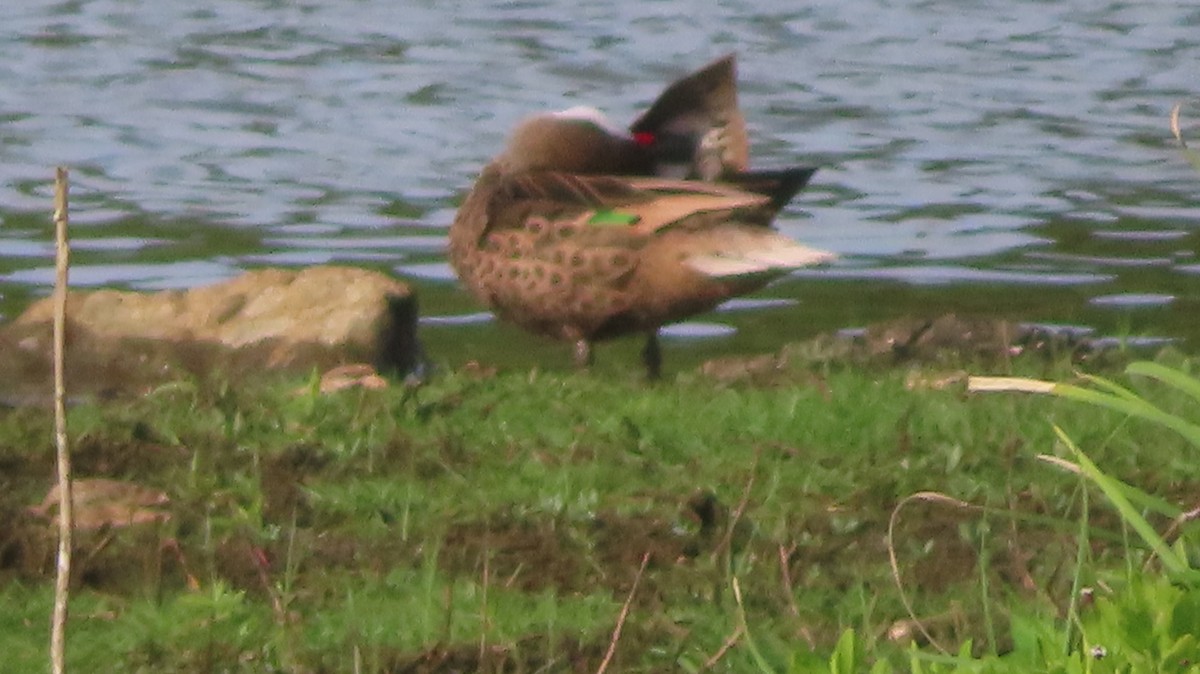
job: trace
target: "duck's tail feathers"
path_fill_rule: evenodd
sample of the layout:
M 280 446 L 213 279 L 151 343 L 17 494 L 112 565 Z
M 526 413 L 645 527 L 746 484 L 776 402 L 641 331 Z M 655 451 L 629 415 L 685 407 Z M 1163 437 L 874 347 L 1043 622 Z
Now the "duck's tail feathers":
M 818 169 L 814 167 L 794 167 L 785 169 L 745 171 L 726 175 L 720 180 L 734 185 L 744 190 L 770 197 L 772 211 L 777 212 L 793 199 L 795 195 L 805 187 Z
M 837 257 L 834 253 L 813 248 L 799 244 L 780 234 L 768 232 L 753 237 L 753 242 L 743 241 L 738 245 L 724 247 L 720 252 L 695 255 L 686 258 L 685 263 L 694 270 L 711 278 L 723 278 L 766 275 L 780 275 L 794 269 L 830 262 Z

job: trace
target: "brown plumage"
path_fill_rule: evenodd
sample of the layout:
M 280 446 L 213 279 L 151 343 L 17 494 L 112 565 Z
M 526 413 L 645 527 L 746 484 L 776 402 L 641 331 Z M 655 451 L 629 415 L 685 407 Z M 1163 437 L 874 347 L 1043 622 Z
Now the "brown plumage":
M 749 144 L 744 118 L 738 105 L 736 79 L 736 55 L 729 54 L 674 82 L 663 91 L 651 106 L 630 125 L 630 133 L 652 141 L 656 164 L 656 173 L 680 178 L 713 180 L 746 171 L 749 165 Z
M 830 254 L 801 246 L 771 229 L 769 223 L 815 171 L 805 168 L 748 174 L 736 160 L 737 148 L 746 149 L 745 141 L 734 143 L 733 161 L 720 160 L 721 171 L 701 170 L 702 159 L 717 156 L 702 141 L 719 133 L 696 98 L 678 94 L 692 86 L 675 83 L 637 123 L 642 130 L 631 134 L 613 127 L 594 110 L 581 108 L 532 117 L 517 127 L 502 153 L 485 168 L 459 210 L 450 232 L 449 259 L 468 290 L 502 318 L 538 334 L 575 343 L 577 364 L 590 363 L 592 341 L 640 331 L 650 336 L 643 355 L 650 377 L 658 377 L 661 363 L 656 334 L 659 326 L 711 309 L 725 299 L 757 289 L 790 269 L 831 259 Z M 720 178 L 720 182 L 657 177 L 691 165 L 694 177 Z M 687 103 L 679 114 L 655 113 L 671 96 Z M 673 133 L 674 154 L 664 154 L 658 140 Z

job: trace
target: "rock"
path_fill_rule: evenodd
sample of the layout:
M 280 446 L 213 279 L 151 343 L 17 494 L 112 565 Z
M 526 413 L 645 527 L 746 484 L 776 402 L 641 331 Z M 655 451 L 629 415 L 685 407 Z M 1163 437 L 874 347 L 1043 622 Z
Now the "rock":
M 104 478 L 87 478 L 71 480 L 74 527 L 78 530 L 89 531 L 126 527 L 155 522 L 162 522 L 170 519 L 170 513 L 160 509 L 171 502 L 166 492 L 134 483 Z M 60 500 L 59 485 L 55 484 L 50 489 L 40 504 L 26 508 L 28 513 L 37 517 L 50 520 L 51 524 L 57 525 Z
M 318 383 L 318 392 L 322 394 L 331 394 L 353 388 L 360 388 L 376 390 L 383 389 L 388 386 L 388 382 L 378 374 L 372 366 L 365 364 L 354 364 L 338 366 L 323 373 Z M 311 391 L 311 386 L 307 384 L 293 390 L 293 395 L 308 395 Z
M 305 371 L 364 361 L 389 374 L 407 375 L 421 372 L 425 360 L 416 336 L 416 298 L 406 284 L 381 273 L 353 268 L 324 266 L 296 270 L 268 269 L 249 272 L 228 281 L 205 287 L 149 293 L 108 290 L 70 292 L 67 315 L 67 383 L 70 396 L 134 393 L 168 381 L 216 373 L 231 379 L 271 371 Z M 35 302 L 11 324 L 0 327 L 0 396 L 7 400 L 45 399 L 52 392 L 53 297 Z

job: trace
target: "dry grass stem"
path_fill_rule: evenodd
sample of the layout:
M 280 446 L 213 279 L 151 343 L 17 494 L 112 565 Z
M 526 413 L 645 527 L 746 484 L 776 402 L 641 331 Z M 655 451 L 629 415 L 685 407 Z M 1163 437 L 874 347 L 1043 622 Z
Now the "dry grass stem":
M 489 566 L 490 554 L 485 550 L 483 557 L 481 598 L 481 629 L 479 651 L 479 661 L 482 665 L 486 654 L 488 633 L 490 625 L 490 620 L 488 612 L 488 591 L 490 579 L 490 570 Z
M 730 549 L 735 529 L 747 507 L 761 456 L 761 448 L 755 451 L 754 460 L 741 496 L 737 505 L 729 518 L 726 530 L 720 542 L 714 551 L 714 555 L 718 556 Z
M 1041 461 L 1049 464 L 1076 475 L 1082 475 L 1082 470 L 1079 465 L 1075 463 L 1057 456 L 1045 454 L 1039 454 L 1034 457 Z
M 633 600 L 650 557 L 650 551 L 643 553 L 641 563 L 630 590 L 619 615 L 611 637 L 609 646 L 596 674 L 604 674 L 615 654 L 618 643 Z
M 743 625 L 739 624 L 730 636 L 718 650 L 711 657 L 707 659 L 697 671 L 706 671 L 713 668 L 741 638 L 744 633 Z
M 955 508 L 979 512 L 984 510 L 983 508 L 937 492 L 918 492 L 903 499 L 894 508 L 889 519 L 886 540 L 887 549 L 892 576 L 902 602 L 910 618 L 912 623 L 929 643 L 944 654 L 949 655 L 950 651 L 936 640 L 917 616 L 908 595 L 905 591 L 896 552 L 895 537 L 895 530 L 901 510 L 910 502 L 917 501 L 945 504 Z
M 782 587 L 788 604 L 789 611 L 797 621 L 801 622 L 801 614 L 795 598 L 794 583 L 790 575 L 789 560 L 797 545 L 794 543 L 787 549 L 781 543 L 778 547 Z M 817 646 L 816 642 L 807 625 L 800 624 L 797 634 L 804 639 L 811 650 L 815 650 Z
M 794 593 L 794 586 L 790 575 L 789 564 L 788 560 L 796 548 L 795 543 L 789 548 L 785 548 L 783 544 L 778 544 L 778 551 L 780 564 L 781 580 L 783 586 L 784 594 L 787 599 L 789 610 L 795 618 L 800 618 L 800 612 L 795 600 Z
M 1004 377 L 970 376 L 967 389 L 970 392 L 988 392 L 1015 391 L 1033 393 L 1052 393 L 1056 385 L 1050 382 L 1018 377 Z
M 1200 518 L 1200 506 L 1181 513 L 1162 534 L 1162 539 L 1169 544 L 1173 544 L 1183 526 L 1195 520 Z M 1038 454 L 1036 458 L 1073 474 L 1083 476 L 1083 470 L 1078 464 L 1052 455 Z M 1158 555 L 1151 552 L 1143 565 L 1147 567 Z
M 72 541 L 73 511 L 70 462 L 65 402 L 65 328 L 69 263 L 68 228 L 68 170 L 61 166 L 56 169 L 54 218 L 56 235 L 56 274 L 53 341 L 55 434 L 59 491 L 59 538 L 55 592 L 50 650 L 51 669 L 54 674 L 66 673 L 65 652 L 65 636 L 67 624 Z

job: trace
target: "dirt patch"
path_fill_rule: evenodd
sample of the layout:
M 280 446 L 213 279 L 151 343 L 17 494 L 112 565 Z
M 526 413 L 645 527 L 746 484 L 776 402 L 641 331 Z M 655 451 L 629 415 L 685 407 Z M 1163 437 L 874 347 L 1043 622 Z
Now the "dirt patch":
M 905 581 L 913 583 L 915 589 L 941 594 L 954 585 L 979 576 L 978 549 L 964 538 L 962 527 L 977 519 L 974 513 L 944 508 L 932 508 L 919 513 L 915 509 L 912 517 L 906 517 L 899 522 L 894 536 L 898 559 Z
M 571 538 L 565 528 L 556 526 L 552 520 L 525 519 L 509 514 L 499 514 L 487 519 L 452 525 L 444 537 L 439 562 L 443 569 L 453 574 L 482 578 L 486 566 L 490 581 L 503 586 L 534 592 L 550 588 L 570 593 L 584 586 L 583 566 L 586 549 L 582 542 Z
M 34 452 L 19 448 L 0 447 L 0 580 L 43 580 L 54 575 L 57 529 L 52 517 L 38 511 L 55 479 L 54 455 L 52 451 Z M 76 530 L 73 568 L 75 582 L 106 591 L 142 593 L 157 591 L 165 565 L 160 553 L 160 545 L 171 528 L 159 522 L 125 526 L 109 524 L 103 516 L 95 530 Z M 131 479 L 148 487 L 157 487 L 166 470 L 186 462 L 187 451 L 150 442 L 120 440 L 115 441 L 85 436 L 75 440 L 72 453 L 73 471 L 77 481 L 97 476 Z M 89 511 L 79 501 L 86 496 L 77 493 L 76 501 L 82 515 Z M 169 505 L 160 515 L 168 520 Z
M 978 582 L 980 572 L 979 541 L 969 531 L 979 523 L 980 515 L 977 511 L 952 508 L 943 504 L 911 504 L 901 513 L 893 537 L 898 568 L 907 591 L 937 594 L 948 592 L 954 585 Z M 797 542 L 786 549 L 790 576 L 801 585 L 812 569 L 820 569 L 821 584 L 828 584 L 832 578 L 847 588 L 860 581 L 865 560 L 874 566 L 888 561 L 887 531 L 889 514 L 876 507 L 846 505 L 815 510 L 789 527 L 788 539 Z M 996 587 L 1019 587 L 1032 590 L 1031 570 L 1035 555 L 1061 558 L 1060 545 L 1074 545 L 1067 537 L 1032 526 L 1020 526 L 1015 529 L 996 521 L 984 540 L 989 554 L 988 571 L 997 577 Z
M 320 449 L 309 445 L 296 445 L 264 460 L 261 467 L 260 482 L 263 499 L 263 519 L 270 522 L 287 524 L 288 526 L 305 527 L 312 525 L 313 513 L 307 494 L 303 488 L 309 476 L 319 474 L 331 465 L 331 457 Z
M 164 471 L 186 464 L 191 454 L 185 447 L 171 446 L 134 439 L 129 441 L 115 441 L 110 438 L 84 436 L 73 441 L 71 449 L 72 470 L 76 477 L 91 476 L 100 476 L 134 480 L 142 480 L 162 475 Z M 131 432 L 135 434 L 150 433 L 149 429 L 136 423 Z
M 4 524 L 0 526 L 0 579 L 7 581 L 13 579 L 37 579 L 45 577 L 47 573 L 52 572 L 55 552 L 57 544 L 50 528 L 44 523 L 35 522 L 22 508 L 5 507 L 0 513 L 0 519 Z
M 439 563 L 449 573 L 481 578 L 486 560 L 490 582 L 531 592 L 554 589 L 562 593 L 584 592 L 602 586 L 617 594 L 627 593 L 644 554 L 650 554 L 649 569 L 670 568 L 693 557 L 695 549 L 689 536 L 669 522 L 648 515 L 626 516 L 602 512 L 582 527 L 575 523 L 560 523 L 549 517 L 525 518 L 508 513 L 498 513 L 487 519 L 453 525 L 444 537 Z M 643 582 L 653 586 L 647 577 Z
M 141 525 L 75 532 L 73 552 L 73 577 L 75 584 L 107 592 L 129 594 L 135 596 L 153 596 L 161 587 L 165 575 L 172 575 L 177 566 L 171 556 L 163 553 L 167 539 L 165 526 L 159 523 Z M 34 517 L 24 510 L 0 514 L 6 523 L 0 529 L 0 580 L 47 581 L 54 576 L 57 547 L 57 527 L 44 519 Z

